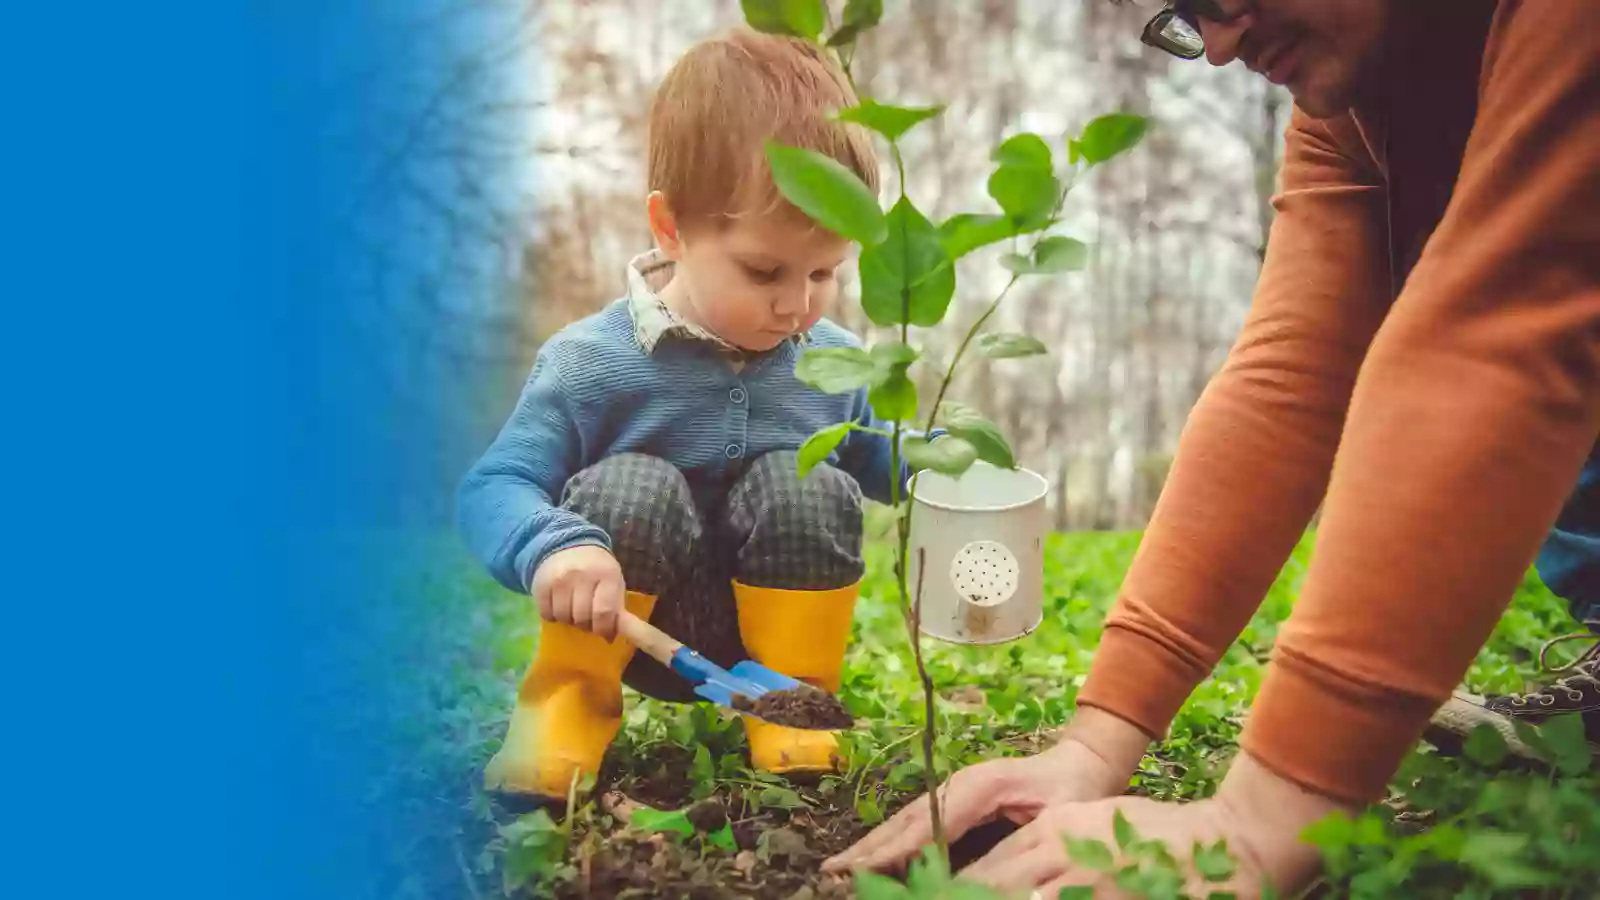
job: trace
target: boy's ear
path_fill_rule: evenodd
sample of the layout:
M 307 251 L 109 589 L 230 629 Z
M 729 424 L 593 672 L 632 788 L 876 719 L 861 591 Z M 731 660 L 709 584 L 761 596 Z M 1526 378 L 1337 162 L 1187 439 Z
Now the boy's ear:
M 676 261 L 682 258 L 682 240 L 677 223 L 663 193 L 659 191 L 651 191 L 646 200 L 648 222 L 656 243 L 667 258 Z

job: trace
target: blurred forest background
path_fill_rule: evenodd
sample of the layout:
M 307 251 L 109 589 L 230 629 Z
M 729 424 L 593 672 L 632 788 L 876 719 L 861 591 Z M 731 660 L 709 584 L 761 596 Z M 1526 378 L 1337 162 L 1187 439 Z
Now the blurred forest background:
M 985 188 L 991 148 L 1020 129 L 1056 139 L 1102 113 L 1127 110 L 1152 117 L 1152 130 L 1138 149 L 1080 182 L 1067 201 L 1065 231 L 1095 249 L 1086 271 L 1019 282 L 990 329 L 1028 331 L 1052 347 L 1047 358 L 968 362 L 950 397 L 973 402 L 1001 425 L 1022 462 L 1050 479 L 1055 526 L 1064 530 L 1142 527 L 1154 505 L 1185 417 L 1225 355 L 1249 304 L 1270 223 L 1289 97 L 1236 65 L 1223 69 L 1167 57 L 1137 39 L 1151 6 L 1081 0 L 887 0 L 883 23 L 862 42 L 855 73 L 864 92 L 886 103 L 948 105 L 946 113 L 903 139 L 912 199 L 935 221 L 962 211 L 991 211 Z M 356 288 L 372 294 L 374 315 L 396 315 L 414 330 L 390 365 L 396 382 L 419 398 L 469 398 L 454 434 L 440 437 L 432 469 L 443 491 L 417 492 L 417 515 L 448 520 L 449 489 L 504 422 L 542 339 L 621 294 L 625 263 L 651 244 L 643 213 L 647 106 L 656 81 L 691 42 L 743 21 L 737 0 L 440 0 L 436 14 L 395 24 L 454 49 L 436 71 L 420 72 L 414 108 L 368 111 L 364 127 L 389 128 L 395 150 L 373 173 L 381 197 L 366 213 L 373 233 L 400 224 L 448 252 L 415 258 L 378 249 Z M 922 390 L 1006 277 L 993 246 L 962 261 L 954 310 L 941 327 L 915 336 L 929 351 Z M 869 340 L 877 339 L 851 293 L 834 317 Z M 885 153 L 885 191 L 899 191 Z

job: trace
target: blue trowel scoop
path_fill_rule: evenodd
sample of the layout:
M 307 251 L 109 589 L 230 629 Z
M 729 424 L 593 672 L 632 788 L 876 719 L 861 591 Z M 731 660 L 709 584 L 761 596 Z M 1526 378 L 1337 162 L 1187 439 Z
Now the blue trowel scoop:
M 806 687 L 801 681 L 749 660 L 741 661 L 728 669 L 724 669 L 632 613 L 625 610 L 619 612 L 618 630 L 621 636 L 693 685 L 695 694 L 718 705 L 758 718 L 748 706 L 768 692 L 793 690 Z M 807 727 L 794 722 L 775 722 L 790 727 Z M 840 706 L 840 715 L 848 716 Z M 736 697 L 742 697 L 744 702 L 736 702 Z

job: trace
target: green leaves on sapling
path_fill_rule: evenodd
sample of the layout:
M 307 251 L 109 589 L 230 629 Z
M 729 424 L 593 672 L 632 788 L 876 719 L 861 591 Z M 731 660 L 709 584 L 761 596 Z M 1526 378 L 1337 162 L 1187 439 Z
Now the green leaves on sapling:
M 925 327 L 937 325 L 944 317 L 954 294 L 956 281 L 955 270 L 940 240 L 939 232 L 906 196 L 902 196 L 887 214 L 886 237 L 882 242 L 864 249 L 859 263 L 862 306 L 872 322 L 885 327 L 906 324 Z
M 841 25 L 826 41 L 827 46 L 836 48 L 853 44 L 863 33 L 880 24 L 883 13 L 883 0 L 848 0 L 843 11 Z
M 804 442 L 798 452 L 798 474 L 803 478 L 817 465 L 825 461 L 849 433 L 853 426 L 852 422 L 841 422 L 817 431 Z
M 979 456 L 974 446 L 958 436 L 947 435 L 932 441 L 920 436 L 907 437 L 904 442 L 904 455 L 914 469 L 926 469 L 952 476 L 958 476 L 967 470 Z
M 1005 215 L 961 213 L 952 216 L 939 226 L 939 239 L 948 257 L 954 261 L 981 247 L 1015 237 L 1019 232 Z
M 996 425 L 971 406 L 953 401 L 941 403 L 940 420 L 949 433 L 972 447 L 976 458 L 995 466 L 1008 469 L 1017 468 L 1014 454 L 1009 444 Z
M 868 98 L 857 105 L 839 111 L 835 116 L 840 120 L 860 124 L 882 135 L 891 142 L 896 141 L 913 127 L 942 113 L 946 107 L 942 105 L 927 107 L 905 107 L 881 104 Z
M 1082 242 L 1065 236 L 1053 235 L 1037 241 L 1030 255 L 1016 254 L 1007 254 L 999 260 L 1002 266 L 1018 274 L 1039 274 L 1046 275 L 1082 269 L 1088 262 L 1088 246 Z
M 1115 113 L 1100 116 L 1089 122 L 1079 137 L 1068 142 L 1073 163 L 1081 160 L 1092 166 L 1101 164 L 1131 149 L 1141 141 L 1147 132 L 1149 123 L 1146 117 L 1131 114 Z
M 990 359 L 1020 358 L 1048 353 L 1046 345 L 1033 336 L 1017 333 L 988 333 L 977 337 L 973 348 L 980 356 Z
M 812 150 L 790 146 L 768 139 L 764 146 L 776 187 L 787 200 L 824 228 L 870 249 L 888 238 L 888 222 L 873 192 L 854 172 L 834 159 Z
M 1000 144 L 991 154 L 992 161 L 1000 163 L 987 182 L 988 192 L 1005 213 L 1014 229 L 1021 231 L 1045 227 L 1060 200 L 1063 185 L 1053 172 L 1053 160 L 1049 146 L 1039 135 L 1025 133 L 1013 136 Z
M 857 347 L 826 347 L 806 350 L 796 364 L 795 376 L 812 387 L 829 394 L 847 393 L 873 384 L 880 364 L 865 350 Z
M 875 367 L 875 377 L 869 396 L 869 402 L 877 416 L 888 421 L 907 421 L 917 418 L 918 396 L 916 387 L 907 374 L 908 367 L 917 357 L 916 351 L 899 341 L 875 345 L 870 355 Z
M 790 35 L 812 40 L 819 37 L 826 23 L 826 9 L 824 0 L 741 0 L 741 9 L 747 23 L 754 29 L 768 33 Z

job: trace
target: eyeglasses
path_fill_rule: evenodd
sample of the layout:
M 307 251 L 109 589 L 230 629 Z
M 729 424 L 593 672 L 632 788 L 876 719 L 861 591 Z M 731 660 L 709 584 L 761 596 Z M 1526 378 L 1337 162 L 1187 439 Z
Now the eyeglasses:
M 1185 60 L 1192 60 L 1204 55 L 1204 43 L 1199 24 L 1200 19 L 1225 24 L 1244 15 L 1244 10 L 1229 14 L 1217 0 L 1172 0 L 1148 22 L 1141 37 L 1142 42 Z

